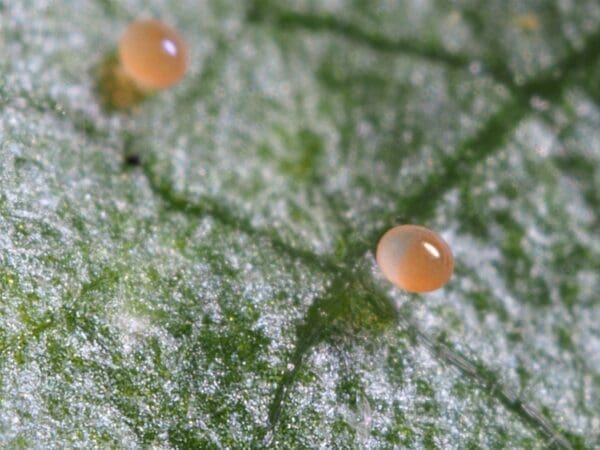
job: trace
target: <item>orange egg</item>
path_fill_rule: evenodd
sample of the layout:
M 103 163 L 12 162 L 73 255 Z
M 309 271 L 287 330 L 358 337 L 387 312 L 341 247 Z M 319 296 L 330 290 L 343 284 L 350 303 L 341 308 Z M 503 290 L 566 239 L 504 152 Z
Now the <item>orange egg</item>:
M 420 293 L 432 291 L 438 289 L 447 283 L 453 272 L 454 260 L 452 253 L 447 243 L 436 233 L 424 227 L 415 225 L 401 225 L 393 228 L 385 233 L 378 243 L 376 257 L 378 265 L 388 280 L 394 284 L 408 291 Z
M 129 25 L 119 42 L 118 50 L 120 62 L 126 74 L 137 84 L 142 88 L 151 90 L 164 89 L 174 84 L 182 78 L 186 72 L 188 55 L 187 46 L 179 33 L 157 20 L 138 20 Z

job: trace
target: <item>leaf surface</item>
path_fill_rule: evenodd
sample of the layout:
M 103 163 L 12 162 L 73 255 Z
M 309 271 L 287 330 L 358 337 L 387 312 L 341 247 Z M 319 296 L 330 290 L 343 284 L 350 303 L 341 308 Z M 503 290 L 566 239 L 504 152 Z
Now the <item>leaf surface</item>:
M 600 198 L 600 5 L 594 1 L 308 1 L 112 1 L 50 2 L 0 2 L 0 154 L 0 441 L 5 448 L 161 447 L 166 448 L 592 448 L 600 446 Z M 96 95 L 96 67 L 113 49 L 127 21 L 143 16 L 157 17 L 177 26 L 189 43 L 192 61 L 188 77 L 172 90 L 157 94 L 127 113 L 107 112 Z M 441 232 L 456 253 L 456 274 L 443 290 L 420 297 L 392 288 L 379 273 L 372 253 L 383 231 L 398 223 L 419 223 Z M 132 154 L 142 162 L 138 168 L 123 163 Z

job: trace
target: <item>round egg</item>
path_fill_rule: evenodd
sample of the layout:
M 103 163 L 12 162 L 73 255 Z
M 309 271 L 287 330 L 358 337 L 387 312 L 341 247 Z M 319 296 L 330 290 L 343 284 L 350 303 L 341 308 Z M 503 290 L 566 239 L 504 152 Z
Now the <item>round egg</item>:
M 187 69 L 188 57 L 187 45 L 178 32 L 157 20 L 139 20 L 130 24 L 120 39 L 118 50 L 120 62 L 125 73 L 141 88 L 151 90 L 164 89 L 173 85 L 183 77 Z
M 379 241 L 376 254 L 377 263 L 388 280 L 397 286 L 411 292 L 421 293 L 437 290 L 447 283 L 453 273 L 454 259 L 451 250 L 448 245 L 438 234 L 427 228 L 416 225 L 399 225 L 386 232 Z

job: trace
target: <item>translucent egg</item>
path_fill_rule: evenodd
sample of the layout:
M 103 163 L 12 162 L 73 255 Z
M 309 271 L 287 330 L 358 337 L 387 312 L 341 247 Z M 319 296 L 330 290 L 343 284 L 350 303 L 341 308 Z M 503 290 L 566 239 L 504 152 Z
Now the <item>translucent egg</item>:
M 447 283 L 453 272 L 454 260 L 452 253 L 447 243 L 436 233 L 424 227 L 415 225 L 401 225 L 393 228 L 385 233 L 378 243 L 376 257 L 378 265 L 388 280 L 394 284 L 408 291 L 420 293 L 434 291 Z
M 151 90 L 164 89 L 174 84 L 184 76 L 187 68 L 187 46 L 179 33 L 157 20 L 138 20 L 129 25 L 119 42 L 118 50 L 120 62 L 125 73 L 137 84 L 142 88 Z

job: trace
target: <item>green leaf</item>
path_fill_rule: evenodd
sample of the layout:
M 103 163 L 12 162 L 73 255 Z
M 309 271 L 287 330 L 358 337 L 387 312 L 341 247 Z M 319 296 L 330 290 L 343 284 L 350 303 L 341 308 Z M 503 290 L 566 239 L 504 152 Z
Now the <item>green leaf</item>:
M 596 448 L 600 446 L 600 52 L 600 5 L 595 1 L 258 1 L 50 1 L 0 2 L 0 259 L 0 441 L 2 448 Z M 152 15 L 176 26 L 190 43 L 191 67 L 185 81 L 126 112 L 106 111 L 97 95 L 97 68 L 111 53 L 128 20 Z M 449 285 L 434 294 L 416 296 L 395 289 L 381 276 L 372 256 L 378 239 L 385 230 L 398 223 L 419 223 L 441 232 L 456 253 L 456 271 Z

